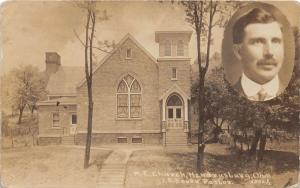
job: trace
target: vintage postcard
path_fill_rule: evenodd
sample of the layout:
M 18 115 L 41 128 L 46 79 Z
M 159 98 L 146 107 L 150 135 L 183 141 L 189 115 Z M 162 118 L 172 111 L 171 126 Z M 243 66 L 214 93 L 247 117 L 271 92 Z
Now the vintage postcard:
M 203 0 L 199 1 L 7 1 L 1 4 L 1 70 L 1 160 L 0 187 L 7 188 L 161 188 L 224 188 L 299 188 L 299 138 L 300 64 L 300 4 L 295 1 L 221 1 Z

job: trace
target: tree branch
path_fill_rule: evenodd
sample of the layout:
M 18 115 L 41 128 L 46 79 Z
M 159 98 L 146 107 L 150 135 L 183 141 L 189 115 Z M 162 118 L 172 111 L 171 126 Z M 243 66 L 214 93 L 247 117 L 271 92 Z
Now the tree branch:
M 86 46 L 82 40 L 80 38 L 75 30 L 73 28 L 73 31 L 76 37 L 84 47 Z
M 90 42 L 90 49 L 89 47 L 90 55 L 90 76 L 89 74 L 90 80 L 90 84 L 92 87 L 92 82 L 93 66 L 92 67 L 93 59 L 92 61 L 93 53 L 93 43 L 95 28 L 95 13 L 96 12 L 92 11 L 90 17 L 91 15 L 92 25 L 91 35 Z
M 90 80 L 88 68 L 88 49 L 89 33 L 90 17 L 91 12 L 90 11 L 88 8 L 87 20 L 86 27 L 85 26 L 86 31 L 85 36 L 86 34 L 85 39 L 85 46 L 84 44 L 85 50 L 85 69 L 87 84 L 89 85 Z

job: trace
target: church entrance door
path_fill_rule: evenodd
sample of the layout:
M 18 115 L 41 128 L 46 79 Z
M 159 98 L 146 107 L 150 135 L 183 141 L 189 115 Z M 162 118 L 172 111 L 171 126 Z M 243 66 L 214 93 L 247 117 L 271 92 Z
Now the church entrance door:
M 167 129 L 182 129 L 183 127 L 183 103 L 179 96 L 175 94 L 174 94 L 170 96 L 167 103 Z

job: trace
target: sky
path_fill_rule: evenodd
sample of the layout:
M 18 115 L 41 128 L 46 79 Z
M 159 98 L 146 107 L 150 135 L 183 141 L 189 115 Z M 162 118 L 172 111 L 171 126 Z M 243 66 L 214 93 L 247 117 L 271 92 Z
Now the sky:
M 31 64 L 36 66 L 43 70 L 45 69 L 45 52 L 57 52 L 61 57 L 61 63 L 65 66 L 83 66 L 84 62 L 84 51 L 83 47 L 75 36 L 74 31 L 83 39 L 85 15 L 73 2 L 55 1 L 33 1 L 29 2 L 13 1 L 1 3 L 1 6 L 1 68 L 1 72 L 7 72 L 13 68 L 25 64 Z M 176 4 L 154 2 L 152 1 L 143 2 L 131 1 L 124 2 L 116 1 L 111 1 L 107 2 L 101 2 L 99 6 L 101 10 L 106 9 L 111 18 L 107 21 L 101 22 L 97 22 L 96 29 L 96 36 L 98 40 L 119 41 L 129 32 L 139 42 L 157 59 L 158 54 L 158 44 L 154 42 L 155 36 L 155 31 L 168 30 L 194 30 L 185 20 L 184 10 Z M 296 3 L 286 2 L 268 2 L 278 7 L 287 17 L 292 25 L 299 25 L 299 21 L 300 13 Z M 212 48 L 212 54 L 215 52 L 221 52 L 221 45 L 223 32 L 223 28 L 215 28 L 213 31 L 214 42 Z M 193 34 L 190 44 L 191 58 L 196 58 L 196 47 L 195 35 Z M 105 55 L 99 52 L 98 57 L 100 59 Z

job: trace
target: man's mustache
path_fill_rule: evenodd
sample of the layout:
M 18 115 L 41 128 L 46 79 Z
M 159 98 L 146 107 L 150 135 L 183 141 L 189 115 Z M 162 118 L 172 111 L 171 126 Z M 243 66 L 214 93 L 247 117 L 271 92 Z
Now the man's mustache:
M 257 65 L 277 65 L 278 64 L 278 60 L 277 62 L 276 60 L 272 58 L 267 58 L 269 59 L 262 59 L 257 62 Z

